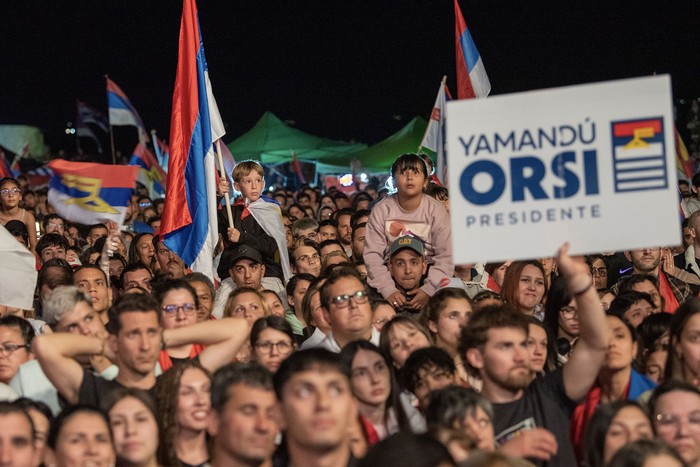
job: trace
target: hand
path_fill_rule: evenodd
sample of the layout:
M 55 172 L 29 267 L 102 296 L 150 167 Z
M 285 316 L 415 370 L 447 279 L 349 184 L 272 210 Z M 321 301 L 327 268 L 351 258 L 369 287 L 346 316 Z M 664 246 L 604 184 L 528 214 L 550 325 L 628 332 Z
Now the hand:
M 398 310 L 406 304 L 406 298 L 401 292 L 397 290 L 397 291 L 391 294 L 387 299 L 387 300 L 391 306 Z
M 229 241 L 233 243 L 238 243 L 240 239 L 240 231 L 238 230 L 234 227 L 229 227 L 227 230 L 227 236 Z
M 226 194 L 230 193 L 230 186 L 228 182 L 225 178 L 221 178 L 217 187 L 217 195 L 218 197 L 222 197 Z
M 106 239 L 103 249 L 102 254 L 107 254 L 107 256 L 112 257 L 117 250 L 118 245 L 121 240 L 119 231 L 115 229 L 109 231 L 109 233 Z
M 408 295 L 415 295 L 408 302 L 408 307 L 415 310 L 421 310 L 426 307 L 430 298 L 428 294 L 419 288 L 408 292 Z
M 668 274 L 673 274 L 675 266 L 673 255 L 670 248 L 662 248 L 661 252 L 661 256 L 663 271 Z
M 519 432 L 516 437 L 510 440 L 497 449 L 502 453 L 513 457 L 522 458 L 532 458 L 544 460 L 548 460 L 557 453 L 558 447 L 555 436 L 548 430 L 541 428 L 534 428 L 536 429 Z
M 584 292 L 593 285 L 593 279 L 589 267 L 582 256 L 572 257 L 568 255 L 570 245 L 567 241 L 558 249 L 557 258 L 558 269 L 566 280 L 570 292 L 574 295 Z

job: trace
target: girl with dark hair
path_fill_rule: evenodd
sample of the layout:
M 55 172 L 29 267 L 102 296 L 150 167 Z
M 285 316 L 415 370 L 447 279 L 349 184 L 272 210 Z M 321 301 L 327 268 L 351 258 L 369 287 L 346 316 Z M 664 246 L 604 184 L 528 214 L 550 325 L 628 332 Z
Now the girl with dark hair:
M 563 278 L 558 278 L 553 281 L 548 294 L 547 301 L 545 307 L 544 322 L 552 341 L 549 346 L 549 351 L 553 356 L 556 355 L 556 361 L 558 365 L 562 365 L 566 363 L 570 354 L 574 347 L 579 335 L 578 312 L 574 298 L 569 291 L 566 282 Z
M 35 227 L 35 219 L 32 213 L 19 206 L 22 199 L 22 191 L 17 180 L 13 178 L 8 177 L 0 180 L 0 222 L 3 225 L 12 220 L 18 220 L 25 224 L 29 240 L 29 249 L 36 255 L 37 233 Z
M 700 334 L 700 299 L 692 298 L 681 305 L 671 319 L 669 331 L 669 351 L 665 369 L 664 381 L 682 381 L 700 388 L 700 339 L 697 338 Z
M 575 449 L 580 449 L 584 431 L 597 406 L 601 404 L 625 400 L 638 400 L 642 394 L 655 388 L 657 384 L 634 370 L 632 366 L 637 350 L 636 335 L 633 328 L 620 315 L 608 314 L 606 318 L 610 331 L 610 342 L 605 361 L 592 388 L 588 392 L 583 402 L 576 407 L 571 418 L 571 436 Z
M 542 375 L 546 372 L 550 372 L 555 370 L 557 366 L 555 357 L 550 351 L 552 340 L 547 329 L 543 323 L 534 317 L 527 317 L 529 324 L 528 328 L 529 332 L 527 341 L 528 351 L 530 358 L 530 367 L 535 375 Z
M 108 420 L 104 413 L 94 407 L 82 405 L 74 405 L 63 410 L 54 421 L 50 429 L 47 444 L 51 448 L 49 465 L 65 466 L 70 465 L 86 465 L 90 461 L 93 465 L 108 466 L 114 465 L 116 456 L 112 441 L 112 434 Z
M 291 326 L 284 317 L 274 316 L 266 316 L 257 320 L 253 325 L 250 337 L 251 348 L 252 350 L 251 360 L 256 361 L 273 373 L 275 373 L 281 364 L 296 348 L 296 343 Z
M 382 439 L 400 431 L 414 431 L 424 429 L 424 422 L 421 416 L 411 405 L 407 398 L 402 397 L 397 382 L 390 368 L 390 363 L 377 347 L 366 341 L 354 341 L 344 347 L 340 354 L 341 359 L 351 376 L 351 386 L 353 394 L 358 402 L 359 414 L 370 422 L 377 436 L 370 434 L 369 439 Z M 413 417 L 410 421 L 408 410 Z
M 149 233 L 138 233 L 132 240 L 129 246 L 128 255 L 128 263 L 130 264 L 138 262 L 141 262 L 153 271 L 152 265 L 155 261 L 155 250 L 153 244 L 153 235 Z
M 164 373 L 158 380 L 155 391 L 158 411 L 162 425 L 158 457 L 161 465 L 177 467 L 188 466 L 204 466 L 208 461 L 210 456 L 209 441 L 206 429 L 211 409 L 211 374 L 196 361 L 192 360 L 177 366 Z
M 432 346 L 433 342 L 432 336 L 426 328 L 411 317 L 399 315 L 393 318 L 383 327 L 380 336 L 379 348 L 384 354 L 390 358 L 393 366 L 397 371 L 401 369 L 412 352 L 419 349 Z
M 436 347 L 443 349 L 454 359 L 457 370 L 457 377 L 467 385 L 469 380 L 462 358 L 458 350 L 461 331 L 468 323 L 472 312 L 471 302 L 465 290 L 460 288 L 444 288 L 437 291 L 430 299 L 421 316 L 421 322 L 431 333 Z
M 131 467 L 157 467 L 158 436 L 159 432 L 156 409 L 154 402 L 148 394 L 142 390 L 131 388 L 121 388 L 109 393 L 105 408 L 113 435 L 118 464 Z
M 585 432 L 583 454 L 586 467 L 602 467 L 607 466 L 617 451 L 626 444 L 641 439 L 649 440 L 655 437 L 651 421 L 647 413 L 636 401 L 622 400 L 598 406 L 591 418 Z
M 507 269 L 501 289 L 501 295 L 505 302 L 518 309 L 525 314 L 542 319 L 542 301 L 548 290 L 544 269 L 541 263 L 535 260 L 530 260 L 526 261 L 514 261 Z

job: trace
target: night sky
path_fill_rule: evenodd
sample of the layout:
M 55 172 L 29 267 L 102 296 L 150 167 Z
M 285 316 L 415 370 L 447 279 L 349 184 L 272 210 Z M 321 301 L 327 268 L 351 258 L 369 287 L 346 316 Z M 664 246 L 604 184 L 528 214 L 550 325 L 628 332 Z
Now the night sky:
M 455 90 L 453 0 L 298 1 L 198 0 L 200 21 L 213 89 L 227 129 L 226 143 L 247 131 L 267 109 L 306 132 L 329 138 L 373 144 L 398 130 L 416 115 L 428 118 L 442 75 L 448 75 L 448 85 Z M 74 120 L 76 97 L 106 112 L 104 73 L 121 86 L 141 115 L 148 129 L 155 128 L 163 138 L 168 136 L 181 10 L 180 1 L 50 1 L 4 0 L 0 53 L 1 64 L 0 123 L 26 124 L 41 127 L 53 148 L 74 144 L 63 133 L 66 122 Z M 697 2 L 617 1 L 587 2 L 460 0 L 461 7 L 490 79 L 493 95 L 542 88 L 670 72 L 676 101 L 700 96 L 700 7 Z M 121 144 L 135 145 L 135 131 L 132 141 L 129 134 L 119 133 Z

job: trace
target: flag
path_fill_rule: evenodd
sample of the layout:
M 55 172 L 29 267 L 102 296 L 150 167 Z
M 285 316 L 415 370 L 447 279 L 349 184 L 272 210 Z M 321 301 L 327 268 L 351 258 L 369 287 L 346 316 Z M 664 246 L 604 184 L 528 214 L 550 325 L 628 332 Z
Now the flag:
M 138 113 L 126 95 L 116 83 L 109 78 L 106 78 L 107 82 L 107 94 L 109 117 L 109 124 L 113 126 L 136 126 L 139 133 L 139 139 L 142 143 L 149 140 L 142 120 Z
M 194 271 L 201 272 L 214 279 L 213 253 L 218 237 L 216 210 L 216 180 L 213 143 L 226 133 L 211 89 L 199 24 L 195 0 L 184 0 L 180 31 L 178 61 L 173 98 L 170 141 L 170 158 L 168 169 L 167 197 L 165 202 L 161 225 L 161 235 L 166 246 L 176 253 Z
M 298 183 L 299 185 L 307 183 L 306 182 L 305 177 L 304 177 L 301 165 L 297 159 L 295 154 L 293 150 L 292 151 L 292 157 L 293 155 L 292 163 L 292 167 L 297 177 Z
M 257 200 L 249 204 L 247 208 L 256 221 L 263 229 L 267 234 L 274 238 L 277 244 L 280 257 L 278 261 L 281 265 L 286 284 L 292 276 L 285 233 L 285 230 L 280 207 L 275 200 L 262 196 Z
M 159 164 L 154 155 L 143 143 L 139 143 L 134 150 L 128 165 L 140 167 L 137 177 L 138 181 L 148 188 L 149 192 L 149 196 L 153 199 L 163 197 L 167 181 L 167 176 L 165 172 Z
M 28 183 L 31 189 L 36 190 L 44 188 L 48 186 L 50 182 L 50 180 L 54 173 L 47 165 L 46 165 L 30 170 L 26 172 Z
M 436 153 L 436 175 L 438 179 L 443 186 L 447 186 L 447 155 L 445 149 L 445 104 L 450 98 L 449 92 L 445 83 L 445 79 L 442 80 L 428 124 L 426 131 L 420 146 L 430 149 Z
M 688 151 L 676 127 L 674 128 L 675 140 L 676 164 L 679 171 L 690 181 L 697 171 L 697 165 L 694 160 L 690 159 Z
M 0 305 L 27 310 L 33 309 L 34 290 L 37 278 L 36 259 L 33 253 L 20 243 L 3 226 L 0 230 L 0 263 L 3 267 L 3 272 L 0 276 Z
M 108 132 L 108 123 L 106 117 L 96 110 L 88 106 L 80 100 L 76 100 L 77 113 L 76 122 L 76 136 L 90 138 L 95 142 L 99 153 L 103 152 L 101 141 L 93 130 L 90 125 L 92 125 L 98 128 L 104 132 Z
M 170 149 L 166 143 L 155 135 L 155 129 L 152 133 L 154 137 L 154 143 L 153 145 L 158 163 L 163 170 L 167 173 L 167 169 L 169 158 L 169 153 Z
M 119 226 L 123 223 L 134 189 L 138 168 L 130 166 L 72 162 L 58 159 L 47 164 L 54 174 L 51 179 L 48 194 L 48 200 L 54 207 L 58 215 L 70 221 L 90 225 L 114 220 Z
M 9 162 L 6 157 L 4 150 L 0 147 L 0 178 L 12 177 L 13 176 L 10 171 L 10 166 Z
M 458 0 L 454 0 L 455 18 L 456 47 L 457 89 L 458 99 L 479 98 L 486 97 L 489 93 L 491 89 L 490 83 L 484 67 L 483 62 L 467 27 L 459 6 Z

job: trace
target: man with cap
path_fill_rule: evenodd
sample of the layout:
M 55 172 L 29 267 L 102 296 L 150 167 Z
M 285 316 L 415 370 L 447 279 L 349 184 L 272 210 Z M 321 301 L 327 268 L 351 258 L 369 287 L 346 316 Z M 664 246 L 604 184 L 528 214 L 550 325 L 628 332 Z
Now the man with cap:
M 222 281 L 217 293 L 212 314 L 218 318 L 222 318 L 224 308 L 230 293 L 237 288 L 244 287 L 260 290 L 270 289 L 277 293 L 284 302 L 286 302 L 286 296 L 283 285 L 280 279 L 276 277 L 265 277 L 265 267 L 261 253 L 256 249 L 244 244 L 239 244 L 229 248 L 222 253 L 217 272 Z
M 422 301 L 417 293 L 423 283 L 423 278 L 427 271 L 427 264 L 425 260 L 423 243 L 417 238 L 410 236 L 402 236 L 395 239 L 390 246 L 389 255 L 388 268 L 397 290 L 401 292 L 405 298 L 405 305 L 400 307 L 400 311 L 411 313 L 419 313 L 427 303 Z M 392 304 L 396 308 L 396 304 Z

